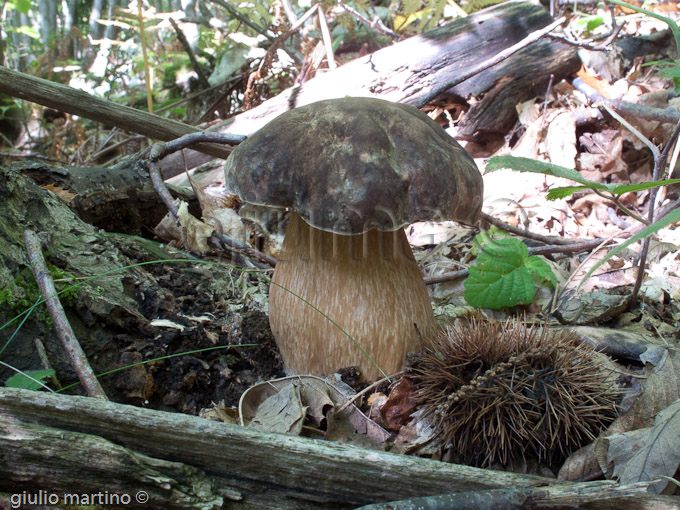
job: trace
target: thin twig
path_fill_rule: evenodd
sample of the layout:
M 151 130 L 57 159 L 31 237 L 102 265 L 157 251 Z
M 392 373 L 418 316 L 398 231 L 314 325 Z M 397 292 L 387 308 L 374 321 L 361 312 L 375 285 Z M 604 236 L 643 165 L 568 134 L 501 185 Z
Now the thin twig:
M 153 187 L 156 192 L 175 219 L 178 224 L 179 222 L 179 218 L 178 209 L 174 202 L 174 199 L 166 186 L 155 158 L 153 157 L 154 153 L 154 150 L 163 151 L 164 142 L 158 142 L 152 147 L 151 154 L 152 156 L 149 161 L 149 172 Z
M 341 0 L 337 0 L 338 6 L 356 18 L 361 22 L 374 29 L 380 33 L 388 36 L 394 39 L 399 39 L 400 35 L 385 26 L 381 19 L 377 15 L 372 22 L 352 7 L 346 4 Z
M 486 213 L 482 212 L 481 217 L 482 220 L 505 231 L 525 238 L 535 240 L 543 243 L 557 245 L 568 245 L 574 243 L 574 241 L 560 237 L 552 236 L 546 236 L 513 226 L 505 222 Z
M 330 32 L 327 23 L 325 14 L 321 4 L 319 3 L 317 8 L 318 14 L 319 23 L 322 35 L 322 39 L 326 50 L 327 60 L 328 66 L 331 71 L 337 68 L 337 66 L 333 50 L 333 46 Z
M 391 382 L 392 378 L 397 378 L 405 372 L 401 371 L 389 377 L 385 377 L 378 380 L 368 386 L 359 392 L 354 395 L 341 406 L 336 412 L 337 415 L 353 404 L 359 399 L 372 390 L 381 384 L 385 382 Z
M 248 17 L 244 16 L 240 13 L 233 7 L 226 2 L 222 0 L 213 0 L 213 2 L 221 6 L 229 12 L 231 16 L 237 19 L 252 29 L 256 32 L 262 35 L 268 39 L 268 40 L 273 41 L 275 38 L 270 35 L 267 31 L 267 27 L 262 27 L 257 24 L 252 22 Z
M 605 41 L 595 45 L 588 41 L 577 41 L 560 34 L 548 34 L 548 38 L 562 42 L 569 45 L 593 51 L 605 51 L 616 38 L 622 29 L 624 25 L 618 26 L 614 25 L 611 32 L 607 37 Z
M 535 247 L 529 247 L 527 252 L 531 255 L 543 255 L 561 253 L 575 253 L 592 250 L 598 247 L 603 241 L 600 239 L 592 239 L 578 242 L 573 242 L 562 244 L 557 244 Z M 423 279 L 426 285 L 431 285 L 454 280 L 468 276 L 469 272 L 467 268 L 435 277 L 424 277 Z
M 22 158 L 42 160 L 46 161 L 53 162 L 65 165 L 65 163 L 61 160 L 40 154 L 33 153 L 29 152 L 0 152 L 0 157 L 15 158 Z
M 43 297 L 53 322 L 55 331 L 61 341 L 72 364 L 80 380 L 88 395 L 99 398 L 107 399 L 106 395 L 95 375 L 67 319 L 63 308 L 57 296 L 57 292 L 50 272 L 47 268 L 42 253 L 41 244 L 37 235 L 32 230 L 25 230 L 24 235 L 28 256 L 35 279 Z
M 680 121 L 680 112 L 671 107 L 664 109 L 645 106 L 617 99 L 607 99 L 594 89 L 587 84 L 580 78 L 576 78 L 571 82 L 575 88 L 585 95 L 594 103 L 601 105 L 606 104 L 621 115 L 628 115 L 640 119 L 657 121 L 663 123 L 670 123 L 675 124 Z
M 605 102 L 602 102 L 601 105 L 608 113 L 618 121 L 639 139 L 644 144 L 649 148 L 653 155 L 655 160 L 659 159 L 660 154 L 658 148 L 646 137 L 636 128 L 628 122 L 620 115 L 609 105 Z M 597 103 L 595 106 L 599 106 Z
M 651 235 L 644 239 L 639 257 L 636 279 L 631 296 L 629 307 L 631 310 L 636 306 L 638 295 L 644 276 L 647 256 L 651 239 Z M 670 138 L 660 154 L 657 148 L 655 155 L 659 155 L 655 158 L 652 178 L 653 182 L 659 180 L 662 169 L 665 165 L 671 150 L 680 135 L 680 121 L 676 126 Z M 649 204 L 648 219 L 651 225 L 655 220 L 655 205 L 658 188 L 651 188 L 648 200 Z
M 35 348 L 42 365 L 45 370 L 53 370 L 55 373 L 51 377 L 51 382 L 57 389 L 61 389 L 62 386 L 59 380 L 56 376 L 56 372 L 53 368 L 49 359 L 45 348 L 43 343 L 40 338 L 35 337 L 34 342 Z
M 173 216 L 179 222 L 178 210 L 171 195 L 166 186 L 157 163 L 161 159 L 167 155 L 186 148 L 198 143 L 205 142 L 209 142 L 234 145 L 240 143 L 245 140 L 246 136 L 223 133 L 209 132 L 204 131 L 202 132 L 188 134 L 168 142 L 158 142 L 151 147 L 149 158 L 149 170 L 151 179 L 154 189 Z
M 245 244 L 228 237 L 219 232 L 215 231 L 213 234 L 221 243 L 222 247 L 227 250 L 233 252 L 243 255 L 251 259 L 255 259 L 265 264 L 269 267 L 276 267 L 277 259 Z M 252 262 L 260 269 L 265 269 L 268 267 Z
M 624 205 L 616 195 L 609 195 L 604 193 L 600 190 L 594 188 L 590 190 L 595 194 L 603 198 L 612 202 L 622 211 L 627 215 L 641 223 L 649 226 L 649 221 L 637 214 Z
M 554 78 L 554 74 L 551 73 L 548 85 L 546 91 L 542 110 L 542 114 L 541 131 L 545 126 L 546 118 L 545 114 L 548 106 L 549 98 L 550 91 L 553 85 Z
M 173 18 L 169 16 L 169 20 L 175 32 L 177 37 L 185 52 L 189 58 L 192 68 L 196 72 L 199 81 L 203 88 L 210 88 L 210 84 L 202 68 L 197 60 L 193 50 L 184 33 Z

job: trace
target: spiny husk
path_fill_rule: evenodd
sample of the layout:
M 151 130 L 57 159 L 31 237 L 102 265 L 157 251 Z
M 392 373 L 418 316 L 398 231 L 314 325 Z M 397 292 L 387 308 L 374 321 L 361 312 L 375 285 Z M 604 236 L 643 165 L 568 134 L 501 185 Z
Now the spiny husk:
M 615 400 L 617 392 L 612 383 L 611 374 L 604 370 L 596 352 L 589 346 L 579 343 L 574 334 L 566 330 L 556 331 L 534 325 L 527 327 L 520 321 L 492 322 L 472 320 L 449 328 L 436 340 L 413 370 L 418 390 L 415 397 L 437 432 L 437 439 L 442 447 L 451 449 L 461 463 L 484 466 L 502 464 L 532 457 L 551 465 L 593 439 L 616 415 Z

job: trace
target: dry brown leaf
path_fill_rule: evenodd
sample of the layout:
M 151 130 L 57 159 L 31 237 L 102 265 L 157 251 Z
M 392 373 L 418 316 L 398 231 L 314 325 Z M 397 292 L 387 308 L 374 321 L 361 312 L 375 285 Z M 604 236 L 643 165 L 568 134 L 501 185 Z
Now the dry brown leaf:
M 576 124 L 573 116 L 570 111 L 560 112 L 548 125 L 545 141 L 545 148 L 551 163 L 572 169 L 574 168 L 577 154 L 576 143 Z
M 374 446 L 383 446 L 390 434 L 364 415 L 353 404 L 340 413 L 334 411 L 342 406 L 348 399 L 343 393 L 327 380 L 314 376 L 292 376 L 256 384 L 241 395 L 239 410 L 241 424 L 250 426 L 255 420 L 258 427 L 269 430 L 298 435 L 301 431 L 302 422 L 306 419 L 317 425 L 326 419 L 327 427 L 326 439 L 347 442 L 361 441 L 364 445 L 367 440 Z M 304 410 L 299 427 L 297 417 Z M 267 402 L 263 411 L 259 409 Z
M 291 379 L 290 384 L 283 385 L 274 393 L 263 392 L 264 387 L 260 385 L 255 385 L 255 391 L 250 393 L 250 398 L 262 399 L 253 410 L 252 414 L 247 421 L 248 426 L 271 432 L 295 435 L 300 435 L 307 411 L 307 406 L 303 405 L 300 388 L 301 384 L 297 381 Z M 247 390 L 241 398 L 240 409 L 246 395 L 251 390 Z M 241 411 L 240 415 L 243 422 L 244 416 Z
M 602 472 L 594 449 L 594 442 L 583 447 L 571 454 L 562 466 L 558 474 L 558 479 L 563 480 L 573 480 L 594 479 L 601 476 Z
M 644 390 L 628 411 L 617 419 L 609 428 L 606 434 L 621 433 L 631 430 L 652 426 L 656 415 L 677 400 L 680 396 L 680 353 L 675 350 L 668 350 L 665 357 L 663 356 L 658 366 L 654 368 L 647 380 Z
M 615 462 L 614 476 L 618 476 L 620 483 L 624 485 L 644 481 L 651 481 L 661 476 L 673 477 L 680 464 L 680 400 L 677 400 L 657 415 L 654 421 L 654 426 L 650 429 L 637 429 L 636 436 L 639 445 L 637 449 L 629 447 L 629 441 L 624 442 L 625 447 L 630 456 L 624 462 Z M 649 492 L 660 494 L 669 483 L 667 479 L 662 479 L 650 485 Z M 610 436 L 610 456 L 620 455 L 620 451 L 615 448 L 620 443 Z
M 187 173 L 187 177 L 198 200 L 201 211 L 203 221 L 217 231 L 230 238 L 246 244 L 248 243 L 248 235 L 245 227 L 240 217 L 236 211 L 223 205 L 220 201 L 210 196 L 201 188 L 200 184 Z
M 70 203 L 74 198 L 78 196 L 76 193 L 73 193 L 61 187 L 57 186 L 53 184 L 47 184 L 40 187 L 51 191 L 65 201 Z
M 397 432 L 404 425 L 410 421 L 411 415 L 415 410 L 416 406 L 413 396 L 414 390 L 414 386 L 409 378 L 404 377 L 398 381 L 390 393 L 389 397 L 380 410 L 383 421 L 382 422 L 383 426 L 389 430 Z
M 168 213 L 158 225 L 154 228 L 154 233 L 166 241 L 175 241 L 179 243 L 183 246 L 197 253 L 204 254 L 209 252 L 208 238 L 212 235 L 213 227 L 196 218 L 189 213 L 187 203 L 182 201 L 176 200 L 174 205 L 178 205 L 179 227 L 172 213 Z
M 668 350 L 646 380 L 645 389 L 627 411 L 614 421 L 610 427 L 593 443 L 594 452 L 603 473 L 612 476 L 614 472 L 620 469 L 619 464 L 627 462 L 626 458 L 622 458 L 617 451 L 616 463 L 610 453 L 611 444 L 609 440 L 610 437 L 636 430 L 651 427 L 657 415 L 676 401 L 680 396 L 680 356 L 678 352 L 673 350 Z

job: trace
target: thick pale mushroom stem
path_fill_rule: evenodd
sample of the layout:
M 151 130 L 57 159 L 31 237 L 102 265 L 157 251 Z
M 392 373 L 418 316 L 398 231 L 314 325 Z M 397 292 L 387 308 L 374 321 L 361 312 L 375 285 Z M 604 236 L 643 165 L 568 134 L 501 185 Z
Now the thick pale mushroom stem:
M 272 281 L 291 292 L 274 285 L 270 287 L 269 310 L 270 323 L 287 371 L 299 374 L 327 375 L 343 367 L 358 365 L 365 380 L 371 380 L 380 376 L 380 372 L 352 341 L 321 314 L 291 293 L 301 296 L 326 314 L 345 330 L 388 375 L 401 369 L 407 352 L 420 350 L 419 333 L 425 340 L 435 333 L 435 321 L 428 293 L 402 228 L 393 232 L 370 231 L 359 235 L 340 235 L 314 229 L 293 212 Z

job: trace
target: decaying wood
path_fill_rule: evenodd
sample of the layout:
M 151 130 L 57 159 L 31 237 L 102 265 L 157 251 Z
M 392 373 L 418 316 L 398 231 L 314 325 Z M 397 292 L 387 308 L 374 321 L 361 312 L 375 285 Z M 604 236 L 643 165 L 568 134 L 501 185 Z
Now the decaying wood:
M 150 232 L 168 212 L 153 189 L 152 184 L 145 170 L 133 161 L 127 161 L 112 169 L 97 167 L 61 167 L 39 162 L 19 162 L 12 165 L 13 170 L 27 176 L 40 185 L 61 195 L 82 220 L 97 227 L 109 231 L 137 235 Z
M 528 508 L 534 506 L 561 505 L 578 508 L 582 504 L 594 501 L 628 497 L 646 492 L 648 483 L 641 483 L 625 486 L 620 486 L 614 481 L 602 481 L 586 484 L 561 485 L 561 486 L 512 488 L 481 491 L 470 491 L 391 502 L 368 505 L 356 510 L 467 510 L 473 508 L 477 510 L 498 510 Z
M 34 495 L 40 490 L 44 492 L 43 501 L 47 503 L 47 495 L 59 494 L 59 502 L 102 503 L 104 508 L 119 507 L 142 508 L 146 506 L 138 498 L 148 496 L 151 508 L 162 508 L 182 510 L 197 509 L 206 510 L 220 507 L 225 498 L 212 490 L 213 484 L 204 472 L 185 464 L 158 459 L 138 453 L 97 436 L 46 426 L 26 423 L 0 415 L 0 454 L 3 459 L 2 476 L 5 481 L 1 488 L 11 494 L 25 492 Z M 124 498 L 129 495 L 132 505 L 114 505 L 116 496 Z M 83 495 L 90 495 L 91 501 L 83 501 Z M 11 478 L 7 472 L 9 468 L 12 472 Z
M 104 485 L 127 491 L 146 489 L 157 495 L 166 487 L 165 498 L 138 506 L 145 508 L 179 507 L 171 494 L 176 489 L 187 501 L 193 496 L 197 506 L 186 504 L 185 508 L 211 508 L 221 493 L 234 500 L 229 508 L 349 508 L 372 503 L 455 492 L 507 488 L 536 487 L 555 484 L 573 486 L 542 477 L 487 470 L 365 449 L 349 445 L 262 432 L 257 430 L 186 415 L 167 413 L 88 398 L 2 388 L 0 392 L 0 451 L 4 454 L 0 468 L 0 489 L 12 492 L 38 487 L 44 490 L 92 491 L 97 480 L 99 489 L 113 491 Z M 189 479 L 202 483 L 200 498 L 189 490 Z M 136 475 L 156 470 L 158 478 L 144 477 L 135 485 Z M 141 459 L 132 472 L 125 471 L 133 459 Z M 61 474 L 61 468 L 65 468 L 70 487 Z M 61 432 L 69 441 L 58 440 Z M 172 463 L 182 463 L 183 469 Z M 105 455 L 108 447 L 112 456 Z
M 274 116 L 288 109 L 324 99 L 352 96 L 370 96 L 419 106 L 434 98 L 432 94 L 476 64 L 496 55 L 524 38 L 531 33 L 550 24 L 552 19 L 544 8 L 537 3 L 522 1 L 511 1 L 482 11 L 390 46 L 344 65 L 334 71 L 320 75 L 298 87 L 290 88 L 259 106 L 228 121 L 219 131 L 249 135 Z M 546 39 L 541 40 L 519 52 L 499 65 L 480 73 L 451 89 L 448 93 L 462 98 L 487 96 L 492 90 L 495 98 L 514 97 L 513 106 L 538 90 L 542 91 L 553 73 L 556 80 L 577 70 L 579 66 L 578 56 L 573 48 Z M 503 118 L 497 118 L 491 124 L 500 130 Z

